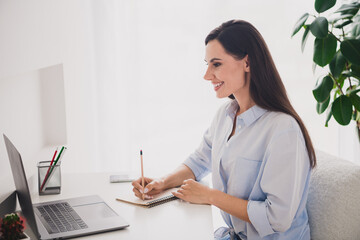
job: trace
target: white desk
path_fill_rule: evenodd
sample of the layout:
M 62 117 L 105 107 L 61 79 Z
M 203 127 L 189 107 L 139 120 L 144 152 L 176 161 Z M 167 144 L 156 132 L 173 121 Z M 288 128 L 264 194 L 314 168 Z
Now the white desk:
M 61 194 L 55 195 L 39 196 L 37 190 L 31 194 L 33 203 L 83 196 L 88 195 L 96 194 L 103 198 L 107 204 L 127 221 L 131 226 L 122 230 L 87 236 L 78 239 L 161 239 L 165 239 L 182 240 L 187 239 L 206 240 L 213 239 L 213 234 L 212 211 L 210 205 L 202 205 L 192 204 L 178 200 L 172 201 L 149 209 L 120 202 L 115 200 L 117 193 L 124 191 L 131 191 L 132 188 L 131 183 L 109 183 L 109 174 L 99 173 L 94 173 L 90 174 L 62 174 L 62 185 Z

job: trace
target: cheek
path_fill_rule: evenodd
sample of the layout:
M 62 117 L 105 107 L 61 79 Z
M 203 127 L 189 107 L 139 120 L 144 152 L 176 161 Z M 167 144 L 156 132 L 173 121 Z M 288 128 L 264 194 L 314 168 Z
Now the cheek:
M 218 69 L 220 70 L 215 71 L 215 75 L 217 78 L 218 79 L 225 82 L 231 82 L 231 78 L 233 77 L 233 73 L 232 75 L 231 71 L 224 69 L 220 69 L 222 70 Z
M 242 86 L 246 85 L 246 72 L 244 71 L 237 71 L 234 78 L 236 79 L 237 85 Z

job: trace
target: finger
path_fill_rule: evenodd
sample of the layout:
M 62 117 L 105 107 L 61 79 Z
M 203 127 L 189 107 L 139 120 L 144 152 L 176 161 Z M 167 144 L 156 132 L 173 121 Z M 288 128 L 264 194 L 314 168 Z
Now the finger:
M 144 193 L 149 193 L 158 186 L 158 183 L 155 181 L 153 181 L 148 184 L 146 186 L 144 190 Z
M 133 184 L 137 184 L 136 183 L 140 185 L 142 185 L 142 179 L 141 177 L 137 179 L 132 182 L 133 187 L 135 185 Z M 149 183 L 153 181 L 153 179 L 151 178 L 144 177 L 144 180 L 145 186 Z
M 182 184 L 180 188 L 183 189 L 189 189 L 190 187 L 188 184 L 184 184 L 183 186 Z
M 133 191 L 136 197 L 140 198 L 141 199 L 142 199 L 142 195 L 137 189 L 133 189 Z
M 140 185 L 141 186 L 139 182 L 137 181 L 139 180 L 136 180 L 132 182 L 132 186 L 136 187 L 137 189 Z
M 180 193 L 185 196 L 186 195 L 190 192 L 187 190 L 185 190 L 181 188 L 180 189 L 179 188 L 177 192 Z
M 148 200 L 153 199 L 153 196 L 146 194 L 144 196 L 145 200 Z
M 183 199 L 181 200 L 185 200 L 184 197 L 186 197 L 182 194 L 178 192 L 171 192 L 172 194 L 178 198 Z
M 139 190 L 141 193 L 143 191 L 143 187 L 136 181 L 135 180 L 132 184 L 134 187 L 135 188 Z
M 197 181 L 194 180 L 192 179 L 187 179 L 183 181 L 183 184 L 191 184 Z
M 135 182 L 141 184 L 142 180 L 141 176 L 140 178 L 137 179 L 132 182 L 133 184 Z
M 133 192 L 136 194 L 134 195 L 139 194 L 139 195 L 142 194 L 138 189 L 134 188 L 133 188 Z
M 153 197 L 146 194 L 143 194 L 136 189 L 132 190 L 134 191 L 136 197 L 140 198 L 142 200 L 148 200 L 153 199 Z
M 146 184 L 148 184 L 152 182 L 154 180 L 152 178 L 144 177 L 144 180 Z M 140 177 L 140 179 L 141 179 L 141 178 Z
M 146 194 L 151 195 L 156 195 L 162 192 L 163 191 L 158 189 L 155 189 L 151 190 L 152 191 L 146 193 Z

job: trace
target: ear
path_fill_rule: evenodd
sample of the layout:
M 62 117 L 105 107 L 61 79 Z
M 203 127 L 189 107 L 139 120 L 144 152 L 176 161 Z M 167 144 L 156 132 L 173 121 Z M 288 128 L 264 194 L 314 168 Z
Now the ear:
M 245 72 L 250 72 L 250 64 L 249 59 L 247 54 L 243 59 L 244 61 L 244 68 Z

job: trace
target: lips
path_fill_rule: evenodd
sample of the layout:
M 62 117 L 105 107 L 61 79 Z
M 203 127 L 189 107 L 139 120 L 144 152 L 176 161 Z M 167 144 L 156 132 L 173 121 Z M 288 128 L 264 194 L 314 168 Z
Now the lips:
M 213 83 L 214 87 L 214 90 L 217 91 L 224 83 L 225 82 L 220 82 L 218 83 Z

